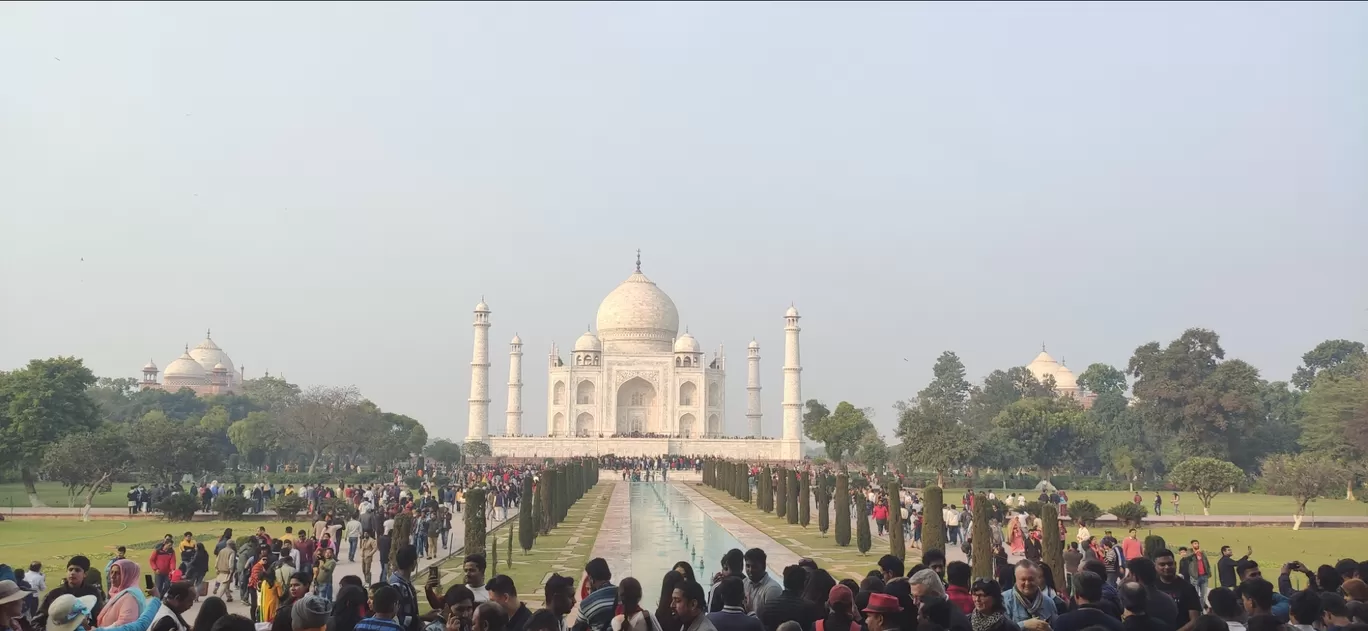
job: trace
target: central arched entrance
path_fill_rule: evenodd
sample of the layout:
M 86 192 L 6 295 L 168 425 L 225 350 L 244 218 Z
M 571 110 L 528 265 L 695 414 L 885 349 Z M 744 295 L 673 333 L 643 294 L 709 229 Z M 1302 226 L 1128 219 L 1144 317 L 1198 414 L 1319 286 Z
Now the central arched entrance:
M 655 387 L 647 381 L 639 377 L 635 377 L 622 384 L 617 394 L 617 413 L 616 426 L 618 435 L 643 434 L 661 432 L 660 423 L 656 413 L 657 403 L 657 395 Z

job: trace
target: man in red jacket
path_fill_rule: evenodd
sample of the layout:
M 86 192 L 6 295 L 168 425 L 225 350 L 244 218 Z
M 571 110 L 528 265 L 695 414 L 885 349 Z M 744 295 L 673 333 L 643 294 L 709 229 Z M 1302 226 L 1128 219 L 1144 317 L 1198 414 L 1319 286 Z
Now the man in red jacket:
M 155 577 L 155 585 L 158 595 L 166 594 L 171 584 L 170 576 L 176 565 L 176 556 L 168 543 L 163 542 L 158 544 L 152 553 L 149 560 L 149 566 Z

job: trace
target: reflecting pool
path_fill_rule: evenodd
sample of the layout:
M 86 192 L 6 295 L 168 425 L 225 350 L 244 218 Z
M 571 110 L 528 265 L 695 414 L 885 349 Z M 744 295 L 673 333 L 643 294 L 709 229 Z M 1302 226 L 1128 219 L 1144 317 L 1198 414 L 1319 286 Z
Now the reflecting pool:
M 632 547 L 631 557 L 633 574 L 643 585 L 643 606 L 657 603 L 663 576 L 679 561 L 689 562 L 693 567 L 696 576 L 707 591 L 713 574 L 721 570 L 721 558 L 730 548 L 746 549 L 738 540 L 670 484 L 658 482 L 632 482 L 630 488 L 631 535 Z

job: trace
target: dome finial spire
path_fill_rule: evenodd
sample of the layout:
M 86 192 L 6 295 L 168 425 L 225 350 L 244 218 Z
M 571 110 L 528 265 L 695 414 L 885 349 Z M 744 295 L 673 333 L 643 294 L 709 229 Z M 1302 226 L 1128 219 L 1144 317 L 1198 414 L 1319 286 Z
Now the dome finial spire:
M 641 273 L 641 251 L 639 247 L 636 252 L 636 272 Z
M 206 339 L 211 338 L 211 329 L 206 328 Z
M 1046 345 L 1043 341 L 1041 345 L 1042 352 L 1046 352 Z

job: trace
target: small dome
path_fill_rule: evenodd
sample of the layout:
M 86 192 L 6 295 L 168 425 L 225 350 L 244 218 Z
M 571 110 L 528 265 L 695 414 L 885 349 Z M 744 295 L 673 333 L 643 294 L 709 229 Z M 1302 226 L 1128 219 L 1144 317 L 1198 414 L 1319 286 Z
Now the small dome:
M 513 344 L 517 344 L 519 345 L 523 343 L 520 337 L 516 334 L 515 334 L 510 343 Z
M 579 337 L 574 346 L 574 351 L 581 352 L 599 352 L 603 349 L 599 338 L 590 331 L 586 331 L 583 335 Z
M 1027 366 L 1028 369 L 1037 380 L 1043 382 L 1047 376 L 1053 376 L 1060 366 L 1049 354 L 1042 350 Z
M 1069 368 L 1061 364 L 1054 374 L 1057 390 L 1076 390 L 1078 386 L 1075 375 Z
M 750 349 L 759 349 L 759 345 L 757 341 L 753 339 L 748 345 L 749 350 Z
M 798 317 L 799 313 L 795 306 L 791 305 L 789 309 L 788 309 L 786 313 L 786 317 Z
M 144 371 L 151 371 L 156 372 L 158 369 L 154 362 L 150 359 L 149 361 L 143 368 Z
M 480 312 L 489 313 L 490 309 L 482 297 L 482 299 L 476 306 L 474 310 L 476 312 Z
M 169 364 L 163 375 L 169 385 L 202 385 L 207 382 L 207 375 L 202 365 L 191 356 L 188 351 Z
M 678 338 L 674 344 L 674 352 L 679 353 L 700 353 L 701 349 L 697 340 L 687 332 Z
M 221 363 L 217 363 L 213 368 L 213 372 L 226 372 L 227 370 L 225 366 Z

